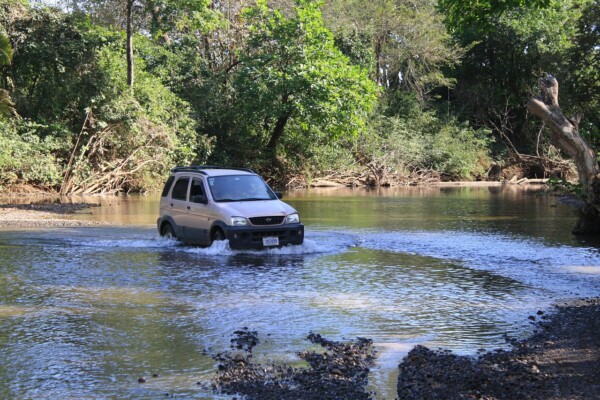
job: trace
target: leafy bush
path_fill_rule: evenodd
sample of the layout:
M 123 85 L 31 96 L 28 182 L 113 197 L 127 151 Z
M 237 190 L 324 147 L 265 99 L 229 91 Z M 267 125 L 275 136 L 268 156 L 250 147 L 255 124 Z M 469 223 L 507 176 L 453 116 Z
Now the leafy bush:
M 568 181 L 564 178 L 560 178 L 552 176 L 548 180 L 544 186 L 551 192 L 562 195 L 573 195 L 583 199 L 585 196 L 582 187 L 580 183 L 573 183 Z
M 484 172 L 481 160 L 487 158 L 487 148 L 490 142 L 489 136 L 490 132 L 485 130 L 473 130 L 465 123 L 457 124 L 456 121 L 444 122 L 439 121 L 431 126 L 437 131 L 433 134 L 424 136 L 427 143 L 426 150 L 426 165 L 433 169 L 442 173 L 452 179 L 469 179 Z
M 461 124 L 454 120 L 441 120 L 432 113 L 424 112 L 412 118 L 388 117 L 380 115 L 374 118 L 369 131 L 358 138 L 355 149 L 364 156 L 398 172 L 414 170 L 434 170 L 440 173 L 448 179 L 470 179 L 479 174 L 483 173 L 483 164 L 487 164 L 488 154 L 488 147 L 491 141 L 488 131 L 471 129 L 465 124 Z
M 62 178 L 61 169 L 57 160 L 53 154 L 61 145 L 50 136 L 42 140 L 37 134 L 43 127 L 32 123 L 20 120 L 6 121 L 0 120 L 0 158 L 0 187 L 17 183 L 32 185 L 48 189 L 57 188 Z

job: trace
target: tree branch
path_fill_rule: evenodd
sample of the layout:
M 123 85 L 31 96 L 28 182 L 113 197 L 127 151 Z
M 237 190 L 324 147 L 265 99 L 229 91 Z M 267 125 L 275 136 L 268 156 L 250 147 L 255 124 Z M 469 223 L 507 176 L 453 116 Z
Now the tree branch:
M 527 105 L 528 110 L 541 119 L 551 130 L 551 143 L 573 158 L 576 164 L 579 176 L 579 180 L 585 193 L 588 194 L 588 201 L 593 203 L 595 200 L 591 186 L 600 171 L 595 153 L 579 134 L 577 127 L 569 119 L 565 117 L 560 108 L 558 102 L 558 81 L 552 75 L 548 74 L 538 80 L 538 84 L 541 94 L 530 99 Z

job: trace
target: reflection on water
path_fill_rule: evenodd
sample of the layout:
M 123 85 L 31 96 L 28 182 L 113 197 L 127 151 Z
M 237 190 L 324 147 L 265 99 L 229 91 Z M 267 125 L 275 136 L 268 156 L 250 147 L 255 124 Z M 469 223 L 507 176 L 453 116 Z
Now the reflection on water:
M 196 382 L 207 383 L 215 366 L 209 354 L 229 349 L 232 332 L 245 326 L 258 331 L 261 341 L 255 350 L 255 360 L 297 361 L 296 352 L 310 345 L 304 338 L 311 330 L 336 340 L 360 336 L 374 339 L 379 353 L 378 364 L 371 374 L 372 387 L 384 398 L 394 398 L 394 372 L 403 355 L 415 344 L 447 347 L 461 353 L 473 354 L 480 348 L 506 347 L 506 338 L 524 336 L 532 329 L 527 317 L 565 297 L 597 295 L 600 282 L 600 257 L 596 248 L 568 234 L 576 218 L 572 210 L 527 190 L 479 188 L 413 188 L 372 191 L 293 192 L 286 199 L 299 210 L 307 229 L 305 245 L 265 251 L 233 251 L 223 241 L 210 248 L 187 247 L 158 237 L 155 228 L 157 197 L 95 198 L 99 205 L 83 217 L 134 225 L 121 227 L 6 230 L 0 232 L 0 398 L 155 398 L 176 395 L 186 398 L 214 398 L 214 394 Z M 136 382 L 139 376 L 147 376 L 146 384 Z

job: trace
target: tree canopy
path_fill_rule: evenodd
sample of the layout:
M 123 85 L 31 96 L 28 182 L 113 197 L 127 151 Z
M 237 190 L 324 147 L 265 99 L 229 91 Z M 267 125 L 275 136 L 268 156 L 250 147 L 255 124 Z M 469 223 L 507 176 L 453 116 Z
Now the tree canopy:
M 211 163 L 255 168 L 276 183 L 306 185 L 313 176 L 335 174 L 360 176 L 364 183 L 386 184 L 409 182 L 432 176 L 441 179 L 486 179 L 491 165 L 507 166 L 524 162 L 523 154 L 530 154 L 537 168 L 523 173 L 548 174 L 557 166 L 567 168 L 537 120 L 531 118 L 524 105 L 544 72 L 552 72 L 562 84 L 561 96 L 566 114 L 583 114 L 578 132 L 594 146 L 600 145 L 598 0 L 510 0 L 506 1 L 404 0 L 239 0 L 221 1 L 127 0 L 58 0 L 59 8 L 25 0 L 0 0 L 0 84 L 3 112 L 0 142 L 5 150 L 0 160 L 0 185 L 27 184 L 65 192 L 149 191 L 162 183 L 162 177 L 174 164 Z M 40 169 L 31 159 L 41 160 L 46 167 Z
M 492 22 L 506 12 L 518 9 L 540 9 L 550 7 L 555 0 L 439 0 L 438 3 L 440 8 L 445 15 L 449 26 L 454 29 L 461 30 L 468 29 L 469 26 L 474 26 L 478 28 L 485 27 L 493 27 Z
M 239 55 L 239 64 L 235 73 L 234 82 L 240 106 L 239 110 L 248 122 L 252 121 L 259 125 L 266 136 L 266 149 L 274 154 L 290 120 L 294 121 L 307 137 L 322 133 L 334 138 L 346 134 L 356 134 L 362 126 L 376 99 L 376 87 L 362 68 L 351 65 L 348 58 L 335 47 L 333 36 L 323 23 L 318 1 L 296 0 L 295 16 L 287 18 L 278 10 L 269 9 L 264 0 L 259 0 L 255 6 L 246 10 L 244 14 L 249 24 L 248 46 Z

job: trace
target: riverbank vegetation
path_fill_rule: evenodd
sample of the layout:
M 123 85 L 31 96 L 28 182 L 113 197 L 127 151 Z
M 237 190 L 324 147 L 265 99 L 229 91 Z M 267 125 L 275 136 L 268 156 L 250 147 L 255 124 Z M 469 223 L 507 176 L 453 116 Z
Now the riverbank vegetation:
M 0 0 L 0 187 L 32 187 L 64 193 L 107 193 L 154 190 L 174 164 L 210 164 L 251 167 L 279 186 L 301 186 L 323 176 L 354 177 L 341 181 L 375 185 L 412 184 L 430 180 L 495 180 L 514 177 L 572 177 L 573 165 L 551 144 L 544 124 L 529 114 L 524 104 L 536 91 L 537 79 L 549 71 L 561 82 L 562 108 L 566 115 L 584 115 L 578 124 L 579 133 L 595 148 L 600 144 L 600 65 L 598 20 L 600 6 L 597 0 L 477 2 L 467 1 L 340 0 L 332 1 L 286 0 L 177 1 L 169 0 L 63 0 L 51 1 Z

